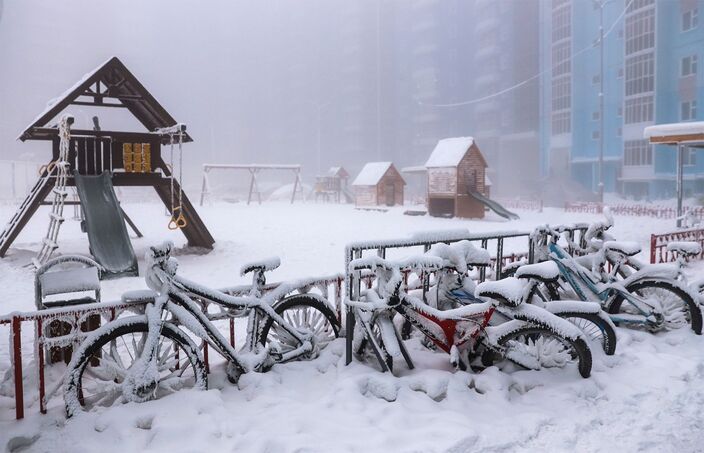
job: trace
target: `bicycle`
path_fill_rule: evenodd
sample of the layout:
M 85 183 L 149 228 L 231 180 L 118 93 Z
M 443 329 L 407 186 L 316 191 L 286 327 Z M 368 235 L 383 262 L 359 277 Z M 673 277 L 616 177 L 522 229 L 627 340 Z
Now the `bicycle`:
M 623 266 L 635 255 L 641 251 L 638 243 L 610 241 L 603 241 L 595 252 L 576 258 L 568 254 L 558 243 L 561 231 L 546 227 L 536 230 L 537 246 L 547 247 L 547 258 L 555 262 L 560 269 L 561 279 L 559 283 L 543 285 L 545 289 L 540 296 L 550 300 L 561 299 L 560 293 L 586 301 L 600 302 L 615 324 L 643 326 L 652 331 L 675 328 L 688 324 L 697 335 L 702 333 L 702 313 L 696 297 L 692 295 L 686 285 L 676 279 L 676 273 L 664 271 L 662 267 L 644 267 L 627 273 L 623 272 Z M 607 264 L 610 264 L 611 270 L 607 272 Z M 591 268 L 587 267 L 591 262 Z
M 614 324 L 598 303 L 587 303 L 580 301 L 547 301 L 540 297 L 539 285 L 554 284 L 560 276 L 559 270 L 555 263 L 548 262 L 536 264 L 523 264 L 511 270 L 504 284 L 518 285 L 524 287 L 519 293 L 519 303 L 531 303 L 547 310 L 551 313 L 569 321 L 581 330 L 591 342 L 599 344 L 607 355 L 614 355 L 617 341 Z M 436 244 L 426 253 L 442 258 L 452 269 L 447 267 L 435 273 L 435 281 L 422 299 L 440 309 L 455 308 L 462 305 L 483 302 L 474 295 L 477 286 L 469 276 L 470 271 L 490 264 L 490 256 L 486 250 L 476 248 L 468 241 L 461 241 L 451 244 Z M 511 318 L 512 312 L 499 306 L 492 320 L 506 321 Z M 518 278 L 512 282 L 511 278 Z
M 234 384 L 244 372 L 265 372 L 275 364 L 294 360 L 315 358 L 325 346 L 340 335 L 336 316 L 323 297 L 310 293 L 287 295 L 298 287 L 295 282 L 282 284 L 268 292 L 264 292 L 266 283 L 265 272 L 273 270 L 280 265 L 278 258 L 244 265 L 240 275 L 252 274 L 252 285 L 248 296 L 232 296 L 198 284 L 176 274 L 178 262 L 171 255 L 172 244 L 167 242 L 157 247 L 151 247 L 147 255 L 147 268 L 145 279 L 152 292 L 132 294 L 132 298 L 147 301 L 144 314 L 117 319 L 103 326 L 84 341 L 74 354 L 64 384 L 64 397 L 68 417 L 79 410 L 111 405 L 119 400 L 140 402 L 158 398 L 184 388 L 207 389 L 207 371 L 199 350 L 191 336 L 201 339 L 227 360 L 226 374 Z M 212 322 L 217 319 L 226 319 L 247 316 L 247 338 L 243 347 L 237 352 Z M 201 307 L 206 303 L 220 307 L 220 313 L 205 313 Z
M 354 310 L 357 321 L 353 338 L 353 350 L 358 358 L 363 358 L 369 353 L 376 357 L 382 371 L 393 371 L 393 359 L 402 355 L 408 367 L 412 369 L 414 365 L 392 320 L 393 314 L 398 313 L 409 322 L 438 347 L 450 355 L 450 362 L 455 368 L 466 369 L 479 361 L 482 367 L 506 360 L 527 369 L 536 369 L 567 366 L 575 363 L 581 376 L 588 377 L 591 371 L 592 356 L 585 337 L 575 326 L 539 307 L 515 301 L 510 295 L 512 289 L 495 282 L 484 282 L 477 287 L 477 294 L 483 302 L 446 310 L 440 310 L 407 293 L 402 273 L 411 271 L 434 272 L 444 268 L 445 264 L 441 258 L 426 255 L 396 264 L 378 257 L 357 259 L 350 262 L 349 272 L 372 270 L 377 277 L 376 288 L 363 290 L 359 301 L 346 300 L 346 304 Z M 514 319 L 495 325 L 489 324 L 499 305 L 512 308 Z

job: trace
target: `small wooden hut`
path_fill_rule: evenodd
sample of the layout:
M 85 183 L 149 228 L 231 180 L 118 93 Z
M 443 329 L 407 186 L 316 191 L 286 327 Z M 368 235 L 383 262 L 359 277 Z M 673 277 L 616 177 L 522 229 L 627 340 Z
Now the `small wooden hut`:
M 391 162 L 372 162 L 365 165 L 352 184 L 354 191 L 356 206 L 386 206 L 403 205 L 404 201 L 404 187 L 406 183 L 399 172 Z
M 458 137 L 440 140 L 434 149 L 425 165 L 428 172 L 428 186 L 427 204 L 429 214 L 433 216 L 449 217 L 484 218 L 485 206 L 474 194 L 486 196 L 486 161 L 472 137 Z

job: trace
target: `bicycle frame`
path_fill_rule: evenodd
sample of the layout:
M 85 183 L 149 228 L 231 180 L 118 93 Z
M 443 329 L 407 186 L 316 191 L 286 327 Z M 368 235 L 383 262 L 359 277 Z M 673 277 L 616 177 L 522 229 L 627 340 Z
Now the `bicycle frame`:
M 265 283 L 263 269 L 254 270 L 252 289 L 248 297 L 231 296 L 212 289 L 200 286 L 176 275 L 175 267 L 166 252 L 165 256 L 159 257 L 148 267 L 146 280 L 150 287 L 158 293 L 152 309 L 146 310 L 150 329 L 149 335 L 152 336 L 152 326 L 157 326 L 160 332 L 162 323 L 176 321 L 207 343 L 232 363 L 239 372 L 262 371 L 276 363 L 291 360 L 311 351 L 313 347 L 309 335 L 304 334 L 288 324 L 274 309 L 274 302 L 285 296 L 288 288 L 277 288 L 262 296 L 262 289 Z M 248 314 L 248 337 L 246 343 L 238 353 L 213 324 L 211 318 L 203 312 L 191 296 L 217 305 L 227 310 L 236 310 Z M 270 350 L 267 346 L 261 350 L 261 321 L 270 318 L 300 343 L 298 347 L 285 353 Z M 151 357 L 156 349 L 157 341 L 150 341 L 152 350 L 146 351 L 146 357 Z M 244 360 L 244 353 L 253 353 L 256 357 L 252 360 Z M 165 313 L 170 313 L 174 319 L 168 320 L 164 318 Z
M 596 300 L 604 306 L 608 306 L 613 299 L 620 296 L 638 311 L 640 315 L 614 314 L 609 315 L 612 321 L 637 324 L 649 324 L 658 322 L 657 309 L 651 302 L 642 299 L 626 290 L 623 286 L 611 281 L 603 283 L 597 281 L 578 263 L 570 256 L 555 242 L 549 242 L 550 259 L 558 265 L 561 275 L 582 301 Z M 618 271 L 616 266 L 612 272 Z

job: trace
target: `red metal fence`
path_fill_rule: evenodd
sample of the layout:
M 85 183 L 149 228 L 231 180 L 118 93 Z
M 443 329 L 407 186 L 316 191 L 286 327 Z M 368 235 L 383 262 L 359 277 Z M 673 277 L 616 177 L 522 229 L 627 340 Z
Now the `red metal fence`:
M 704 229 L 692 229 L 690 230 L 684 230 L 656 235 L 652 233 L 650 243 L 650 263 L 672 262 L 676 260 L 677 255 L 667 250 L 667 244 L 671 242 L 687 241 L 698 242 L 704 251 Z M 704 252 L 692 259 L 704 260 Z
M 666 206 L 658 205 L 626 204 L 607 205 L 612 214 L 626 216 L 649 217 L 668 219 L 673 219 L 677 217 L 677 212 L 676 208 Z M 566 212 L 591 213 L 602 213 L 604 205 L 597 202 L 566 202 L 564 208 Z M 691 212 L 698 217 L 704 217 L 704 207 L 685 207 L 684 212 Z
M 78 346 L 90 333 L 87 327 L 91 316 L 99 316 L 103 322 L 109 322 L 123 315 L 143 313 L 146 302 L 109 302 L 23 313 L 16 312 L 0 317 L 0 327 L 10 326 L 10 356 L 14 386 L 15 412 L 16 419 L 24 418 L 25 394 L 23 379 L 26 375 L 23 365 L 22 354 L 23 349 L 22 334 L 24 328 L 34 328 L 34 337 L 31 346 L 36 367 L 39 399 L 39 412 L 46 413 L 48 400 L 59 392 L 63 378 L 63 374 L 51 383 L 46 382 L 46 364 L 45 351 L 52 347 Z M 314 288 L 334 306 L 339 320 L 341 320 L 341 308 L 342 286 L 344 278 L 340 275 L 317 279 L 301 280 L 292 292 L 308 292 Z M 227 311 L 220 310 L 215 313 L 208 313 L 208 307 L 217 305 L 199 299 L 203 310 L 211 321 L 225 320 L 229 322 L 229 338 L 233 347 L 235 342 L 235 318 L 227 315 Z M 51 336 L 50 324 L 58 320 L 66 327 L 61 336 Z M 238 286 L 221 290 L 232 295 L 245 295 L 249 290 L 250 286 Z M 204 341 L 201 346 L 206 367 L 208 370 L 208 345 Z M 265 286 L 265 290 L 275 289 L 280 283 L 273 283 Z
M 541 212 L 543 211 L 543 204 L 542 200 L 528 199 L 505 198 L 501 197 L 497 197 L 494 199 L 507 209 L 516 209 Z

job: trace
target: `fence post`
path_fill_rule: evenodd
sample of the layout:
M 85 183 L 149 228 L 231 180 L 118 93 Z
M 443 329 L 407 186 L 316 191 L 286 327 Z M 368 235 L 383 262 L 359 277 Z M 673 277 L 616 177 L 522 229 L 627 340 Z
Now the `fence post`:
M 45 363 L 44 352 L 44 342 L 42 318 L 37 318 L 36 323 L 36 336 L 35 334 L 36 342 L 35 351 L 37 354 L 38 370 L 40 413 L 46 414 L 47 410 L 46 408 L 45 385 L 45 380 L 44 367 Z
M 12 336 L 13 358 L 15 392 L 16 415 L 16 419 L 22 419 L 24 416 L 23 385 L 22 376 L 23 376 L 22 369 L 21 342 L 21 318 L 18 316 L 13 316 L 12 321 Z
M 655 234 L 651 234 L 650 245 L 650 263 L 653 264 L 655 263 L 656 247 L 656 236 Z

